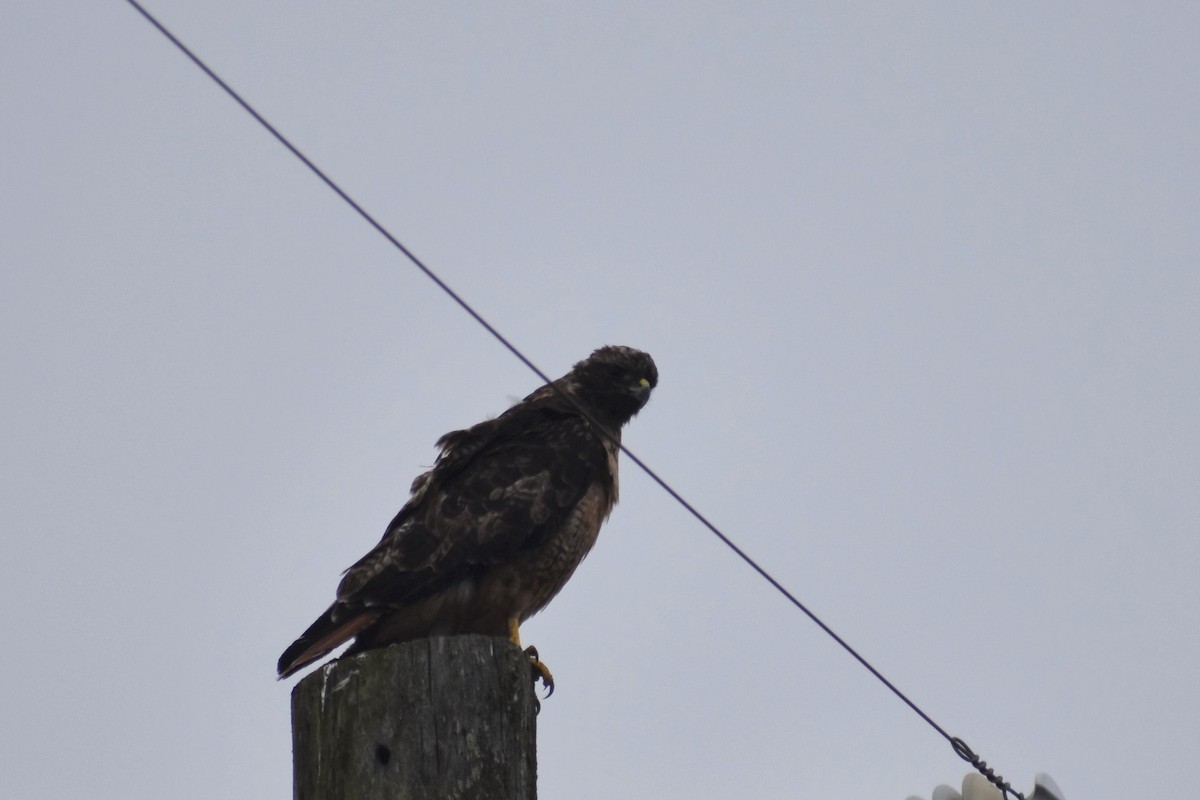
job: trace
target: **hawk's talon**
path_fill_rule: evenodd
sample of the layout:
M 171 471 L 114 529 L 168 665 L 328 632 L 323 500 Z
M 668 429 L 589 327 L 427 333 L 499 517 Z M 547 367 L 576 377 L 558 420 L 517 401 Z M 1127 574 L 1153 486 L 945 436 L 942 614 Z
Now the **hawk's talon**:
M 528 646 L 523 653 L 530 659 L 530 664 L 533 680 L 535 684 L 540 679 L 546 687 L 546 693 L 545 698 L 547 699 L 554 693 L 555 683 L 552 674 L 546 665 L 540 661 L 537 649 L 533 646 Z M 540 711 L 540 702 L 538 705 Z

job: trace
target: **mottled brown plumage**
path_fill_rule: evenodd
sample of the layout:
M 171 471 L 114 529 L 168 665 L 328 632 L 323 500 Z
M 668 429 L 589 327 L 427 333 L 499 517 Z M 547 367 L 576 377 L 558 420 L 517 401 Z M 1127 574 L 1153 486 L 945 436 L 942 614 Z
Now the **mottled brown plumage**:
M 433 468 L 413 481 L 410 499 L 391 522 L 379 544 L 345 572 L 334 602 L 280 658 L 277 671 L 283 678 L 318 660 L 353 637 L 350 653 L 426 636 L 476 633 L 517 638 L 517 626 L 542 608 L 556 595 L 594 544 L 600 528 L 618 498 L 617 462 L 620 428 L 643 407 L 657 381 L 657 369 L 649 355 L 631 348 L 610 346 L 599 349 L 551 385 L 545 385 L 496 418 L 444 435 L 437 443 L 442 450 Z

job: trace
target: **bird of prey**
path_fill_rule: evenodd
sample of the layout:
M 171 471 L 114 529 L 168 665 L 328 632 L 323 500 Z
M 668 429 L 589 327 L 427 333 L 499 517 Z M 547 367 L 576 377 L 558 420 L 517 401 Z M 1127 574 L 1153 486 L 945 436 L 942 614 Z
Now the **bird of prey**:
M 618 495 L 617 463 L 621 427 L 643 408 L 658 380 L 657 366 L 648 354 L 625 346 L 608 346 L 598 349 L 561 378 L 543 386 L 494 419 L 441 436 L 436 464 L 413 482 L 409 499 L 389 525 L 379 543 L 345 572 L 332 605 L 283 653 L 278 663 L 279 678 L 290 676 L 354 637 L 346 655 L 422 637 L 473 633 L 507 637 L 520 647 L 519 625 L 550 603 L 590 550 Z M 534 670 L 552 692 L 553 679 L 532 648 L 528 650 Z

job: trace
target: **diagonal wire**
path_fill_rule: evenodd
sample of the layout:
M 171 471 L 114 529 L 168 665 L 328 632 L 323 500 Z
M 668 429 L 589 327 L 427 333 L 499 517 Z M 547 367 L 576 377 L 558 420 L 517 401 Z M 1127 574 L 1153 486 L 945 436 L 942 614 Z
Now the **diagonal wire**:
M 557 385 L 521 351 L 313 162 L 190 49 L 136 0 L 125 0 L 324 183 L 501 344 L 543 381 L 561 392 Z M 999 776 L 961 739 L 951 735 L 888 679 L 864 657 L 725 534 L 610 432 L 604 432 L 616 441 L 622 452 L 669 495 L 742 560 L 827 634 L 939 734 L 949 742 L 958 756 L 969 763 L 1005 794 L 1011 794 L 1020 800 L 1026 799 Z M 604 430 L 574 399 L 563 393 L 589 421 Z

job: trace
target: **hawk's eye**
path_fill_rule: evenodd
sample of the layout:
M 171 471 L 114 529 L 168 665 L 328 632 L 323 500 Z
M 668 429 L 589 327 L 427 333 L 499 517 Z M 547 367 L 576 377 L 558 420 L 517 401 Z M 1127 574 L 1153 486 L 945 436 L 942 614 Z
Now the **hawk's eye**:
M 640 388 L 646 388 L 650 386 L 649 380 L 645 378 L 638 379 L 637 386 Z

